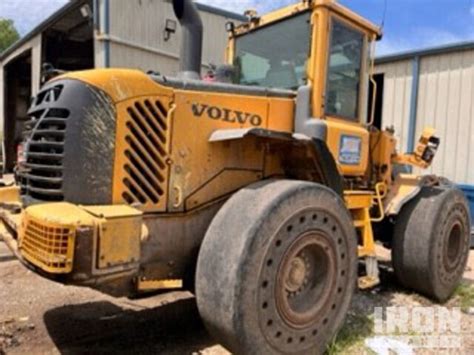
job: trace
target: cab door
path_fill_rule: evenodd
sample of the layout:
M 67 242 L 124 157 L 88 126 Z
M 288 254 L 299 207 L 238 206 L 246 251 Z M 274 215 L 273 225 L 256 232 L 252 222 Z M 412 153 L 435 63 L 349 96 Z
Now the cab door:
M 362 176 L 366 172 L 369 154 L 369 133 L 365 125 L 366 121 L 367 80 L 368 64 L 368 42 L 366 34 L 336 15 L 330 15 L 328 23 L 329 27 L 328 54 L 326 72 L 325 92 L 323 98 L 323 113 L 327 128 L 327 138 L 326 142 L 336 161 L 342 176 Z

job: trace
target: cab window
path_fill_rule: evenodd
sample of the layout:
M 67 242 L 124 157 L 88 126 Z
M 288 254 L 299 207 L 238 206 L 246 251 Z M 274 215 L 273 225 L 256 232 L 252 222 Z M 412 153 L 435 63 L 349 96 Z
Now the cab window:
M 236 84 L 249 85 L 296 90 L 300 86 L 306 84 L 306 66 L 310 51 L 311 26 L 310 21 L 311 12 L 307 12 L 262 28 L 236 38 L 234 65 L 237 70 Z
M 329 63 L 326 93 L 326 104 L 325 106 L 326 114 L 353 120 L 357 120 L 358 116 L 361 81 L 361 70 L 364 42 L 364 35 L 341 22 L 333 18 L 332 25 L 329 58 Z

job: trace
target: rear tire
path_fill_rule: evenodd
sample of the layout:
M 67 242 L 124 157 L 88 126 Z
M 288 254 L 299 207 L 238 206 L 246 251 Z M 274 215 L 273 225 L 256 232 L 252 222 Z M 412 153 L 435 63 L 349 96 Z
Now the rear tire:
M 351 302 L 357 279 L 357 244 L 352 220 L 341 198 L 328 188 L 312 183 L 285 180 L 261 182 L 245 188 L 234 195 L 223 207 L 212 222 L 203 242 L 198 259 L 196 278 L 196 295 L 199 311 L 206 326 L 212 335 L 229 350 L 237 354 L 283 354 L 322 353 L 341 327 Z
M 451 297 L 462 278 L 467 262 L 469 252 L 470 220 L 467 202 L 462 192 L 455 188 L 446 186 L 442 187 L 424 187 L 418 196 L 403 208 L 395 224 L 392 254 L 392 261 L 395 273 L 400 283 L 405 286 L 440 302 L 445 302 Z

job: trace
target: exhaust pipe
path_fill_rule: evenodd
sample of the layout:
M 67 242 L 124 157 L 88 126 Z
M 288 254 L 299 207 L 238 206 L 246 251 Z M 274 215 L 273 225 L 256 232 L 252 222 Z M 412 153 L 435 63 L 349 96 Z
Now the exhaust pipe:
M 201 79 L 202 48 L 203 44 L 203 26 L 201 18 L 196 6 L 192 0 L 173 0 L 173 8 L 176 16 L 182 28 L 183 34 L 182 33 L 180 56 L 180 65 L 178 77 L 182 79 L 193 79 L 197 80 Z

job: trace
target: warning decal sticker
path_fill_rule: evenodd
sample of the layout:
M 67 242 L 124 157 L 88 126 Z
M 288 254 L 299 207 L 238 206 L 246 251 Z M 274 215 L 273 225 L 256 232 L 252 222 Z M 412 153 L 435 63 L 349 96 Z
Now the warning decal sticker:
M 361 153 L 362 141 L 361 137 L 344 135 L 341 138 L 339 152 L 339 163 L 346 165 L 359 165 L 361 160 Z

